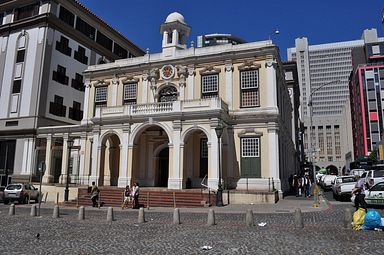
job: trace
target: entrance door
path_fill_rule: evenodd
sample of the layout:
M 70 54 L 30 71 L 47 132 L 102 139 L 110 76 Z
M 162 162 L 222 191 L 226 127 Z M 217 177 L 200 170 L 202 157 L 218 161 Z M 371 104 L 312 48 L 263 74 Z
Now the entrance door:
M 169 173 L 169 150 L 168 148 L 164 148 L 159 154 L 159 165 L 158 182 L 158 186 L 161 187 L 167 187 L 168 183 Z

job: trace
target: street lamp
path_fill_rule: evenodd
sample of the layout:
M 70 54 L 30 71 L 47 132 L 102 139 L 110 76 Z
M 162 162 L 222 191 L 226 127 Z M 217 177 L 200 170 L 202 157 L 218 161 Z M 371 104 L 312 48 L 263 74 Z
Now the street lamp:
M 72 139 L 68 139 L 67 141 L 68 151 L 68 160 L 66 178 L 66 183 L 64 195 L 64 200 L 67 201 L 68 201 L 69 195 L 69 180 L 70 182 L 69 173 L 70 161 L 71 153 L 71 149 L 73 145 L 74 141 Z
M 314 206 L 317 206 L 318 201 L 317 192 L 315 192 L 318 188 L 317 189 L 316 176 L 316 170 L 314 162 L 314 156 L 315 148 L 313 148 L 312 139 L 313 119 L 313 103 L 312 98 L 314 94 L 322 88 L 333 83 L 340 82 L 340 80 L 335 80 L 323 84 L 318 87 L 312 91 L 309 97 L 308 107 L 311 109 L 309 109 L 310 117 L 310 129 L 308 133 L 308 148 L 310 156 L 310 160 L 312 164 L 313 175 L 314 185 Z
M 221 154 L 222 150 L 221 145 L 221 137 L 223 133 L 223 128 L 221 123 L 219 123 L 217 127 L 215 129 L 218 140 L 218 146 L 219 152 L 218 150 L 219 168 L 219 172 L 218 187 L 216 199 L 216 206 L 220 207 L 223 206 L 223 189 L 221 181 L 222 175 L 221 177 L 222 165 Z

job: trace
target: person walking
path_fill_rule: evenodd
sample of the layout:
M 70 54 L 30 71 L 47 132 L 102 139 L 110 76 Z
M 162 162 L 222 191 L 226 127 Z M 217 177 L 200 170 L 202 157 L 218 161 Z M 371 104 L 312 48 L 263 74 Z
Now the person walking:
M 299 179 L 297 175 L 296 174 L 293 176 L 293 180 L 292 185 L 294 189 L 296 197 L 300 196 L 299 195 Z
M 139 185 L 136 181 L 136 183 L 134 183 L 133 196 L 133 201 L 134 199 L 133 206 L 134 204 L 133 209 L 139 209 L 139 196 L 140 190 Z
M 99 189 L 95 183 L 95 181 L 92 182 L 91 195 L 91 200 L 93 205 L 91 206 L 95 207 L 98 207 L 99 193 L 100 192 Z
M 304 177 L 304 193 L 305 197 L 309 197 L 308 198 L 310 197 L 311 186 L 311 182 L 309 176 L 310 175 L 306 173 Z
M 367 210 L 367 204 L 365 200 L 365 180 L 360 177 L 360 175 L 355 175 L 355 177 L 356 183 L 354 188 L 352 191 L 352 195 L 355 195 L 355 202 L 354 200 L 356 211 L 357 211 L 359 207 L 365 209 L 366 212 Z

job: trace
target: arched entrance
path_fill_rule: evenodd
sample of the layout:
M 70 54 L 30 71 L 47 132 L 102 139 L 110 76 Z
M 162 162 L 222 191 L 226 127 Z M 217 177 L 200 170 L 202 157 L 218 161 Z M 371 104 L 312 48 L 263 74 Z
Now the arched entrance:
M 102 143 L 101 155 L 100 166 L 100 174 L 99 185 L 110 186 L 117 186 L 118 184 L 119 172 L 120 164 L 120 142 L 119 137 L 115 134 L 111 134 L 104 139 Z
M 184 157 L 183 178 L 185 182 L 185 188 L 194 188 L 201 187 L 201 182 L 208 174 L 208 147 L 207 143 L 208 141 L 207 137 L 203 131 L 197 129 L 189 132 L 185 138 L 184 145 Z
M 338 169 L 337 167 L 333 165 L 329 165 L 327 168 L 330 174 L 334 175 L 338 175 L 339 173 L 338 174 Z
M 169 169 L 169 147 L 168 149 L 169 140 L 168 135 L 162 127 L 156 125 L 152 125 L 144 129 L 134 137 L 134 143 L 133 152 L 132 175 L 132 182 L 138 182 L 140 186 L 153 187 L 168 187 Z

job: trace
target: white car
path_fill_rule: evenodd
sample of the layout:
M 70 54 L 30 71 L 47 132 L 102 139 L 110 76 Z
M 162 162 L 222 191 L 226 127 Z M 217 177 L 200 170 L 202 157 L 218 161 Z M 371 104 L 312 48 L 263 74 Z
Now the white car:
M 335 175 L 325 175 L 321 180 L 321 185 L 324 190 L 329 189 L 331 189 L 332 185 L 332 182 L 334 182 L 337 176 Z
M 367 190 L 365 190 L 365 200 L 368 205 L 377 205 L 384 206 L 384 182 L 380 182 Z M 355 198 L 354 194 L 351 198 L 352 203 L 354 203 Z
M 355 186 L 356 182 L 354 176 L 340 176 L 336 178 L 332 187 L 333 195 L 335 199 L 337 199 L 343 197 L 347 197 L 351 196 L 351 193 Z
M 384 182 L 384 170 L 376 170 L 372 169 L 374 170 L 369 170 L 366 177 L 365 182 L 369 188 L 373 186 L 377 183 L 380 182 Z

